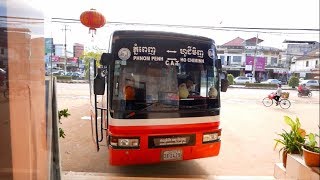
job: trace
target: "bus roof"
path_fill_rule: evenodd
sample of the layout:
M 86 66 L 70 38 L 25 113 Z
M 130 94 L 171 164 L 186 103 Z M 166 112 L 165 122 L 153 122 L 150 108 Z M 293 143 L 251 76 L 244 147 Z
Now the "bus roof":
M 118 37 L 115 39 L 122 38 L 139 38 L 137 39 L 144 38 L 148 38 L 163 39 L 178 40 L 195 41 L 204 43 L 208 43 L 215 44 L 215 42 L 213 39 L 206 37 L 195 35 L 186 34 L 173 32 L 155 31 L 145 30 L 147 31 L 141 30 L 118 30 L 113 33 L 113 37 Z

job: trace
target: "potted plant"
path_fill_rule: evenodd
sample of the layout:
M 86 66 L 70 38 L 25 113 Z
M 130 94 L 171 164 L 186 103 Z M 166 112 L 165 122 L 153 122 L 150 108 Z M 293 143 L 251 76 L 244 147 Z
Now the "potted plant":
M 283 152 L 282 153 L 282 159 L 284 167 L 286 167 L 287 155 L 288 154 L 302 154 L 301 144 L 305 144 L 305 130 L 301 129 L 301 125 L 299 119 L 300 118 L 296 118 L 294 122 L 290 117 L 286 116 L 284 116 L 284 120 L 286 124 L 290 126 L 290 131 L 287 131 L 283 129 L 283 133 L 281 133 L 277 134 L 282 138 L 274 139 L 276 142 L 274 149 L 280 144 L 282 145 L 282 148 L 280 148 L 279 153 Z
M 306 165 L 312 167 L 319 167 L 320 165 L 320 147 L 318 146 L 317 145 L 316 137 L 320 138 L 319 137 L 319 135 L 311 133 L 306 136 L 308 137 L 306 142 L 302 146 L 304 160 Z

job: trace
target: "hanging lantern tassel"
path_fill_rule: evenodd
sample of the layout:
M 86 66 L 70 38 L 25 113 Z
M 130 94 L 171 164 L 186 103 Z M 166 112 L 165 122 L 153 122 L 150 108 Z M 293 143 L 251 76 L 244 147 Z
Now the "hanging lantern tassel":
M 83 12 L 80 16 L 80 19 L 81 23 L 87 27 L 89 27 L 89 35 L 91 32 L 92 38 L 96 33 L 96 29 L 104 26 L 106 22 L 105 18 L 102 14 L 98 12 L 94 9 L 91 9 L 88 11 Z
M 94 35 L 96 35 L 96 29 L 94 28 L 89 28 L 89 35 L 91 33 L 93 39 Z

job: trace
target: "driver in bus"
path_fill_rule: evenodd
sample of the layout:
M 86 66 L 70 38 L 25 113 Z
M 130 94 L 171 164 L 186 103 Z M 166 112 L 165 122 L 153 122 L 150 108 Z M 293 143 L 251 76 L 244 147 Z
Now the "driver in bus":
M 129 85 L 125 86 L 124 94 L 125 96 L 125 100 L 128 100 L 126 101 L 130 100 L 134 100 L 135 98 L 135 89 L 132 85 Z
M 132 110 L 134 107 L 134 102 L 133 102 L 135 99 L 136 93 L 134 85 L 134 80 L 128 79 L 126 81 L 126 85 L 124 87 L 123 91 L 125 103 L 125 109 L 130 110 Z

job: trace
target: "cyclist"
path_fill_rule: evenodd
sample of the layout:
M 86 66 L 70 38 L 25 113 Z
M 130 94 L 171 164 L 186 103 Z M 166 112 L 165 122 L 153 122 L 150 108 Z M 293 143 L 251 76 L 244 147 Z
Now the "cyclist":
M 282 91 L 281 84 L 278 84 L 278 87 L 275 93 L 274 99 L 276 100 L 276 106 L 278 106 L 280 97 L 282 93 Z

